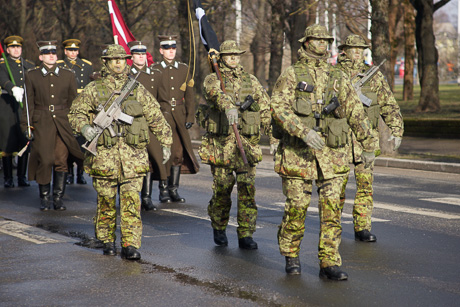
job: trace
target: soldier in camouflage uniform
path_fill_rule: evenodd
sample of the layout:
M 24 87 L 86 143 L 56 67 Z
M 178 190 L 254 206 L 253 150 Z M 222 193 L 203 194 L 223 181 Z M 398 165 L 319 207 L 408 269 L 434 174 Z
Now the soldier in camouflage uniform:
M 237 230 L 239 241 L 239 247 L 245 249 L 257 249 L 257 243 L 253 240 L 252 236 L 256 229 L 257 209 L 255 199 L 255 186 L 256 164 L 262 160 L 262 154 L 259 144 L 261 129 L 267 134 L 270 129 L 269 97 L 257 79 L 252 75 L 246 72 L 239 63 L 240 57 L 245 51 L 240 50 L 235 41 L 228 40 L 222 43 L 220 47 L 220 54 L 219 67 L 225 87 L 225 93 L 221 88 L 221 83 L 216 74 L 212 73 L 205 78 L 204 85 L 204 94 L 208 105 L 201 105 L 197 113 L 199 124 L 208 131 L 203 138 L 199 153 L 203 163 L 210 164 L 213 177 L 213 195 L 208 207 L 208 213 L 211 219 L 215 244 L 222 246 L 228 245 L 226 232 L 231 206 L 231 194 L 236 180 L 237 184 L 238 200 Z M 234 122 L 239 124 L 239 132 L 249 165 L 244 164 L 236 142 L 236 137 L 231 126 Z
M 341 219 L 340 194 L 344 178 L 349 171 L 348 154 L 346 148 L 349 126 L 355 134 L 358 141 L 363 145 L 365 162 L 371 162 L 375 157 L 371 145 L 370 126 L 363 109 L 348 77 L 339 70 L 328 64 L 327 44 L 334 41 L 324 26 L 313 25 L 306 28 L 304 37 L 299 40 L 303 46 L 298 50 L 299 58 L 298 62 L 286 69 L 276 82 L 271 99 L 272 115 L 274 120 L 273 135 L 281 140 L 275 156 L 275 170 L 282 178 L 283 193 L 286 197 L 284 216 L 278 232 L 278 240 L 281 254 L 286 257 L 286 273 L 291 274 L 300 274 L 301 270 L 299 258 L 300 245 L 305 229 L 305 220 L 306 212 L 311 200 L 312 182 L 316 180 L 319 196 L 320 234 L 318 257 L 320 261 L 320 276 L 335 280 L 346 280 L 349 276 L 340 269 L 341 259 L 338 249 L 341 241 Z
M 379 144 L 379 134 L 378 127 L 380 115 L 391 131 L 391 136 L 389 140 L 395 140 L 394 150 L 397 150 L 401 143 L 403 132 L 403 121 L 400 109 L 394 97 L 388 84 L 381 73 L 377 72 L 372 79 L 365 84 L 360 91 L 373 102 L 368 106 L 363 103 L 364 109 L 369 119 L 371 126 L 371 132 L 374 138 L 373 148 L 377 155 L 380 151 Z M 363 148 L 356 140 L 355 136 L 351 131 L 352 141 L 349 147 L 352 162 L 355 166 L 354 171 L 357 185 L 357 189 L 353 209 L 355 239 L 364 242 L 376 242 L 376 236 L 370 233 L 371 227 L 371 217 L 373 206 L 373 175 L 374 163 L 371 164 L 369 168 L 364 167 L 361 155 Z M 346 38 L 346 42 L 338 47 L 345 52 L 339 56 L 338 67 L 353 80 L 352 82 L 358 81 L 369 68 L 364 62 L 364 50 L 369 47 L 363 38 L 357 35 L 350 35 Z M 341 199 L 343 207 L 345 200 L 345 190 L 348 179 L 346 175 L 343 185 Z
M 103 254 L 108 255 L 116 255 L 115 239 L 116 221 L 116 196 L 119 189 L 120 199 L 121 233 L 122 257 L 133 260 L 137 260 L 141 257 L 137 249 L 141 247 L 142 224 L 140 214 L 141 205 L 139 195 L 142 185 L 143 176 L 149 169 L 148 156 L 146 148 L 149 138 L 148 129 L 154 133 L 164 148 L 165 159 L 169 158 L 172 135 L 171 130 L 160 110 L 159 104 L 151 94 L 140 84 L 122 104 L 122 111 L 134 118 L 132 125 L 123 124 L 119 122 L 113 123 L 112 127 L 116 134 L 113 138 L 107 128 L 98 139 L 96 157 L 87 151 L 84 163 L 85 170 L 93 179 L 93 185 L 97 193 L 97 212 L 95 218 L 96 237 L 104 243 Z M 103 105 L 114 91 L 120 91 L 127 80 L 129 71 L 126 59 L 130 57 L 121 45 L 108 45 L 106 53 L 102 56 L 103 66 L 101 72 L 102 78 L 90 83 L 74 101 L 72 105 L 69 117 L 73 129 L 90 141 L 96 136 L 96 130 L 91 126 L 99 105 Z

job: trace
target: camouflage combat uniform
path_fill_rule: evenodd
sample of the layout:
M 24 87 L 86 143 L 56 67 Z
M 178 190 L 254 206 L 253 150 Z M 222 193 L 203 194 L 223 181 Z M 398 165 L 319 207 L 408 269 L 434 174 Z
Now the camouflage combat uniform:
M 392 135 L 396 137 L 402 137 L 404 130 L 403 123 L 403 119 L 398 105 L 389 86 L 381 72 L 377 72 L 371 80 L 363 86 L 362 93 L 373 101 L 369 107 L 363 105 L 365 111 L 371 125 L 371 133 L 374 138 L 373 147 L 377 155 L 380 153 L 378 124 L 380 115 L 391 131 Z M 349 146 L 352 162 L 355 166 L 354 170 L 357 188 L 353 209 L 354 227 L 354 232 L 359 232 L 363 230 L 371 231 L 371 216 L 373 208 L 373 176 L 374 162 L 369 168 L 365 168 L 361 158 L 361 154 L 363 150 L 362 146 L 357 142 L 354 134 L 350 131 L 353 142 Z M 351 78 L 356 82 L 360 78 L 359 74 L 365 73 L 370 67 L 363 62 L 357 63 L 350 60 L 345 54 L 340 54 L 338 61 L 338 67 Z M 369 47 L 359 35 L 350 35 L 342 46 L 358 47 L 364 49 Z M 345 201 L 345 190 L 348 179 L 348 173 L 344 180 L 341 197 L 342 207 Z
M 273 135 L 281 139 L 275 158 L 275 170 L 282 178 L 283 192 L 286 197 L 284 216 L 278 232 L 279 251 L 285 257 L 298 257 L 300 246 L 304 234 L 306 212 L 311 200 L 312 182 L 316 180 L 319 196 L 320 234 L 318 255 L 321 268 L 341 266 L 341 259 L 338 249 L 342 237 L 340 195 L 343 180 L 349 171 L 348 156 L 345 146 L 349 127 L 354 131 L 358 141 L 362 142 L 365 149 L 371 151 L 371 141 L 369 123 L 364 114 L 363 108 L 347 76 L 327 63 L 327 53 L 322 57 L 311 54 L 302 46 L 298 51 L 299 58 L 298 62 L 286 69 L 276 82 L 271 99 L 272 115 L 275 123 Z M 326 145 L 319 151 L 306 145 L 302 139 L 312 130 L 318 131 Z M 324 114 L 323 110 L 333 98 L 337 96 L 340 107 L 328 115 Z M 315 37 L 316 30 L 326 32 L 324 27 L 315 25 L 307 28 L 305 36 L 300 42 L 306 42 L 308 30 L 314 34 L 310 37 Z M 299 91 L 299 82 L 304 82 L 301 88 L 306 91 Z M 315 86 L 306 90 L 306 84 Z M 333 39 L 328 34 L 327 39 Z
M 93 179 L 93 185 L 97 193 L 97 213 L 94 219 L 97 238 L 105 243 L 115 241 L 116 219 L 116 198 L 118 187 L 120 196 L 121 238 L 122 247 L 132 246 L 137 249 L 141 244 L 142 224 L 140 216 L 140 202 L 139 195 L 142 185 L 142 178 L 149 169 L 148 155 L 146 148 L 149 139 L 148 128 L 152 131 L 163 146 L 170 147 L 172 143 L 172 136 L 171 129 L 162 115 L 158 102 L 140 83 L 137 88 L 133 90 L 134 95 L 130 96 L 122 103 L 122 108 L 125 113 L 134 117 L 134 121 L 138 120 L 140 131 L 136 129 L 134 125 L 115 125 L 114 129 L 117 133 L 118 137 L 112 138 L 107 130 L 99 137 L 96 156 L 86 152 L 84 164 L 85 170 Z M 73 129 L 80 133 L 82 128 L 86 125 L 91 124 L 96 114 L 98 105 L 105 102 L 113 92 L 121 89 L 128 79 L 129 67 L 127 64 L 125 73 L 117 74 L 110 73 L 106 67 L 101 68 L 102 78 L 87 85 L 83 91 L 73 102 L 69 117 Z M 111 48 L 119 48 L 119 45 L 110 45 L 107 54 L 114 52 Z M 141 107 L 139 111 L 139 102 Z
M 239 239 L 252 236 L 256 228 L 257 208 L 255 200 L 255 186 L 256 164 L 262 160 L 262 153 L 259 144 L 261 129 L 267 134 L 270 128 L 269 96 L 254 75 L 248 74 L 240 64 L 232 70 L 220 61 L 219 68 L 225 85 L 226 93 L 222 91 L 220 82 L 215 72 L 205 78 L 203 91 L 207 102 L 207 106 L 201 105 L 198 111 L 198 122 L 207 132 L 204 136 L 199 150 L 199 154 L 203 163 L 210 164 L 213 177 L 213 195 L 208 207 L 208 213 L 211 219 L 212 228 L 216 230 L 225 230 L 228 224 L 231 205 L 231 195 L 236 178 L 238 195 L 238 213 L 237 217 L 238 227 L 237 231 Z M 233 130 L 228 121 L 224 111 L 238 107 L 239 119 L 239 133 L 249 166 L 245 166 L 242 159 Z M 240 106 L 248 95 L 252 96 L 255 102 L 248 111 L 242 112 Z M 227 41 L 221 44 L 221 54 L 232 49 L 238 49 L 234 41 Z M 206 111 L 209 116 L 204 120 Z

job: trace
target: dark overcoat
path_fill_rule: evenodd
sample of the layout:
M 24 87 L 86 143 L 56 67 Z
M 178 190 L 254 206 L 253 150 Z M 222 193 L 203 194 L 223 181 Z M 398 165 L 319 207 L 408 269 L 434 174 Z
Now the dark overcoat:
M 64 67 L 69 69 L 74 72 L 77 83 L 77 93 L 81 93 L 85 86 L 91 82 L 90 76 L 93 74 L 93 67 L 91 62 L 85 59 L 82 59 L 78 57 L 73 61 L 66 57 L 64 60 L 58 60 L 57 63 L 59 67 Z

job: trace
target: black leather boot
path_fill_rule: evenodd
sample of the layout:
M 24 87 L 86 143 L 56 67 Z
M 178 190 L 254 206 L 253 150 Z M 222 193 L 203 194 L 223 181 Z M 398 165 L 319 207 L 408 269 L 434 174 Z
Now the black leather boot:
M 30 185 L 26 177 L 27 168 L 28 164 L 28 155 L 26 152 L 23 156 L 19 157 L 18 158 L 17 174 L 18 182 L 18 186 L 21 187 L 29 187 Z
M 159 201 L 162 203 L 171 203 L 171 196 L 170 198 L 167 182 L 166 180 L 160 180 L 159 183 Z
M 151 173 L 149 172 L 148 171 L 143 179 L 143 184 L 141 192 L 141 208 L 146 211 L 149 211 L 156 210 L 156 206 L 153 203 L 151 198 L 152 190 L 152 186 Z
M 115 242 L 108 242 L 103 244 L 103 253 L 104 255 L 115 256 L 117 252 L 116 249 Z
M 121 255 L 123 259 L 124 258 L 130 260 L 137 260 L 141 259 L 141 256 L 137 249 L 132 246 L 127 246 L 129 247 L 122 247 Z
M 185 199 L 179 196 L 177 189 L 178 191 L 180 176 L 181 166 L 171 166 L 171 174 L 169 178 L 168 179 L 168 188 L 170 197 L 173 202 L 177 202 L 184 203 Z
M 238 240 L 239 246 L 239 248 L 251 250 L 259 248 L 258 247 L 257 243 L 254 241 L 252 237 L 243 237 L 245 238 L 241 238 Z
M 84 177 L 84 173 L 83 169 L 79 166 L 77 164 L 77 174 L 76 183 L 79 184 L 87 184 L 87 182 Z
M 300 261 L 298 256 L 296 257 L 287 257 L 286 255 L 286 265 L 285 270 L 287 274 L 292 275 L 296 275 L 301 274 L 301 266 Z
M 51 201 L 51 197 L 50 193 L 51 185 L 49 182 L 48 184 L 44 185 L 39 184 L 40 203 L 41 205 L 40 210 L 43 211 L 48 211 L 50 208 Z
M 333 280 L 341 281 L 342 280 L 347 280 L 348 278 L 348 274 L 342 271 L 341 270 L 339 266 L 329 266 L 331 267 L 321 268 L 320 271 L 319 276 L 323 278 L 327 278 Z
M 7 157 L 2 157 L 3 166 L 4 178 L 4 187 L 6 188 L 10 188 L 14 187 L 13 174 L 12 176 L 13 165 L 12 156 L 5 156 Z
M 57 210 L 62 211 L 66 210 L 66 208 L 63 204 L 63 200 L 62 199 L 64 195 L 66 183 L 66 177 L 67 173 L 65 172 L 54 172 L 53 179 L 53 193 L 54 209 Z
M 371 242 L 376 242 L 376 236 L 370 233 L 369 230 L 361 230 L 363 231 L 355 232 L 355 239 L 356 241 Z
M 75 163 L 71 162 L 69 163 L 68 164 L 68 172 L 66 176 L 66 184 L 73 184 L 74 182 L 74 164 Z
M 228 245 L 228 241 L 225 230 L 219 230 L 213 229 L 213 235 L 215 244 L 219 246 L 226 246 Z

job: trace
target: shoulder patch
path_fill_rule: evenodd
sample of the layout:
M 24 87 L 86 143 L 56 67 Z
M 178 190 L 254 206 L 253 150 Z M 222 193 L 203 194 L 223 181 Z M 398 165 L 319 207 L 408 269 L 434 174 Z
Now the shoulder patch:
M 84 59 L 82 59 L 82 61 L 90 65 L 92 65 L 92 62 L 88 60 Z

